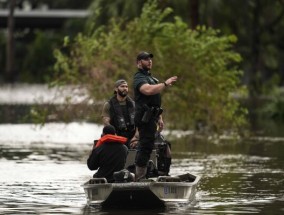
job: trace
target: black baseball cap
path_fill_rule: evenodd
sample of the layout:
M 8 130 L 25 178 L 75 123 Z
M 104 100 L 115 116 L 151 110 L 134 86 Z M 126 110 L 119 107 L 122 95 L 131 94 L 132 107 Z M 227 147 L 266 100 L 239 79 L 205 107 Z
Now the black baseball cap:
M 151 58 L 155 57 L 154 56 L 153 54 L 143 51 L 141 52 L 137 55 L 137 61 L 144 59 Z

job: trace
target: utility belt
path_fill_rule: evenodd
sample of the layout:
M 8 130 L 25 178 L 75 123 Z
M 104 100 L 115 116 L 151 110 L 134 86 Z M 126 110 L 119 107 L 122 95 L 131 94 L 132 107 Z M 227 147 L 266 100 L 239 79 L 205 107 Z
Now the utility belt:
M 143 105 L 144 111 L 144 113 L 141 121 L 144 123 L 148 123 L 151 119 L 153 119 L 157 120 L 160 115 L 162 114 L 163 110 L 161 107 L 150 107 L 146 105 Z

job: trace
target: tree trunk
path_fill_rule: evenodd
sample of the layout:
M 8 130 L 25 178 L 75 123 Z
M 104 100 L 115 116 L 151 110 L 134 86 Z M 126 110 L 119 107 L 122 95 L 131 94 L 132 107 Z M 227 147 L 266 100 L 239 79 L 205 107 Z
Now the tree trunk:
M 251 49 L 252 55 L 251 53 L 252 59 L 252 66 L 249 77 L 249 86 L 250 96 L 253 97 L 257 96 L 260 92 L 261 86 L 261 80 L 259 76 L 260 76 L 260 67 L 259 63 L 260 59 L 260 49 L 259 51 L 260 45 L 260 33 L 261 35 L 260 28 L 260 24 L 259 22 L 261 10 L 261 5 L 260 0 L 255 0 L 255 5 L 253 11 L 252 35 L 251 38 Z
M 190 14 L 190 20 L 192 29 L 195 29 L 199 23 L 199 0 L 189 0 Z
M 14 80 L 14 72 L 15 74 L 14 67 L 14 10 L 15 8 L 16 0 L 10 0 L 9 5 L 9 12 L 7 20 L 7 40 L 6 59 L 6 71 L 5 78 L 6 76 L 6 81 L 11 82 L 15 81 Z
M 260 29 L 260 25 L 259 21 L 261 9 L 260 1 L 259 0 L 255 0 L 254 3 L 254 7 L 252 13 L 253 17 L 252 18 L 252 23 L 251 30 L 252 28 L 251 37 L 251 67 L 248 72 L 249 76 L 248 75 L 249 103 L 250 121 L 252 130 L 255 130 L 257 125 L 256 121 L 258 116 L 256 112 L 254 111 L 258 108 L 259 104 L 259 100 L 258 97 L 260 93 L 261 84 L 260 81 L 259 73 L 260 68 L 259 64 L 260 58 L 259 60 L 260 54 Z

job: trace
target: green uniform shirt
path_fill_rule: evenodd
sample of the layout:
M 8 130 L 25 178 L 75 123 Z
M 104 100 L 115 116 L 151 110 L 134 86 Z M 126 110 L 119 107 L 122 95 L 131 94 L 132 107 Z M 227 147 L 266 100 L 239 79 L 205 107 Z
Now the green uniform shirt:
M 133 82 L 134 88 L 134 97 L 136 109 L 138 111 L 142 109 L 144 103 L 145 104 L 149 106 L 147 107 L 161 107 L 161 97 L 160 93 L 153 95 L 146 95 L 142 94 L 139 90 L 142 85 L 147 83 L 151 85 L 153 85 L 158 84 L 158 80 L 152 77 L 150 73 L 147 71 L 139 69 L 134 76 L 134 84 Z

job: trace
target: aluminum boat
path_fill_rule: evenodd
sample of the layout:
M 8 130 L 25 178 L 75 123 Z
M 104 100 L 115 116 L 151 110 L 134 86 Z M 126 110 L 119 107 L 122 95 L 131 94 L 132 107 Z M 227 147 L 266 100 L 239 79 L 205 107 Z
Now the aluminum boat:
M 149 178 L 138 182 L 112 183 L 108 183 L 105 178 L 93 178 L 82 185 L 86 194 L 88 206 L 100 206 L 104 208 L 158 208 L 165 207 L 167 203 L 181 203 L 188 204 L 195 200 L 195 195 L 200 177 L 189 173 L 176 176 L 160 176 L 156 178 Z

